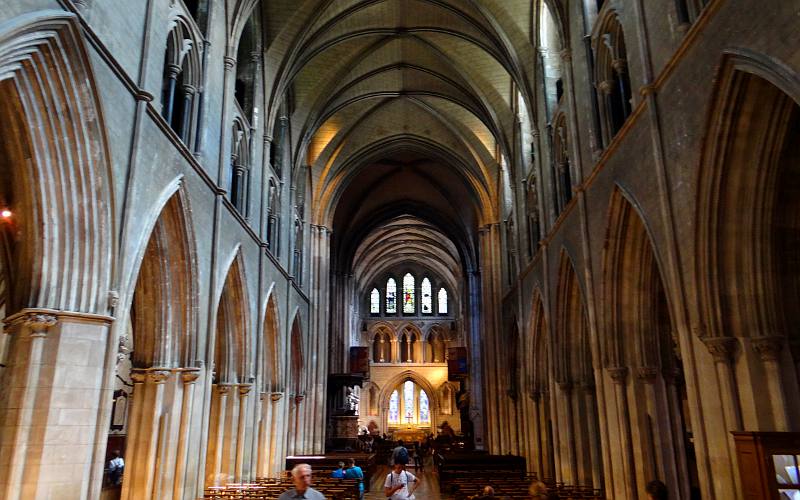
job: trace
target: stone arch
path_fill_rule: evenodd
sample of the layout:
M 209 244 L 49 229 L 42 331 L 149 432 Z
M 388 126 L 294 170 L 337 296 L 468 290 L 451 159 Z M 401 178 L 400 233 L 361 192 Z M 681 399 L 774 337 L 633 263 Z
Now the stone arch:
M 562 250 L 557 291 L 553 373 L 557 386 L 554 402 L 558 429 L 557 446 L 557 473 L 565 484 L 602 488 L 602 465 L 600 461 L 600 448 L 596 394 L 594 383 L 594 368 L 591 355 L 587 311 L 578 277 L 572 262 L 566 251 Z
M 440 324 L 435 324 L 430 327 L 425 343 L 425 359 L 427 362 L 442 363 L 446 361 L 446 357 L 448 342 L 448 337 L 447 332 Z
M 216 340 L 214 364 L 216 381 L 226 383 L 246 383 L 251 373 L 251 356 L 249 328 L 249 302 L 247 298 L 247 292 L 243 258 L 238 248 L 229 266 L 217 306 L 216 325 Z
M 4 158 L 13 163 L 13 183 L 10 165 L 0 165 L 0 201 L 12 210 L 15 238 L 7 238 L 8 255 L 7 268 L 15 270 L 13 282 L 8 284 L 7 314 L 28 307 L 100 314 L 106 314 L 109 284 L 114 268 L 112 247 L 115 233 L 112 220 L 113 197 L 109 184 L 111 173 L 102 110 L 80 28 L 74 16 L 60 11 L 44 11 L 19 17 L 6 22 L 0 34 L 0 122 L 3 130 L 0 145 Z
M 607 147 L 622 127 L 632 112 L 632 94 L 627 57 L 627 53 L 623 28 L 617 12 L 610 8 L 604 11 L 601 18 L 596 22 L 592 38 L 592 43 L 595 60 L 595 82 L 601 125 L 603 147 Z
M 282 388 L 281 365 L 280 318 L 279 307 L 275 294 L 274 284 L 268 295 L 264 316 L 264 345 L 262 357 L 262 368 L 261 370 L 263 387 L 271 390 L 276 391 Z
M 630 413 L 630 425 L 619 427 L 624 442 L 630 441 L 633 454 L 625 459 L 635 469 L 628 476 L 631 491 L 643 496 L 643 488 L 651 477 L 661 477 L 680 488 L 679 497 L 688 498 L 693 479 L 697 477 L 696 464 L 688 459 L 695 454 L 685 452 L 691 444 L 690 435 L 686 427 L 687 415 L 682 414 L 686 397 L 681 357 L 659 260 L 649 231 L 637 207 L 620 188 L 616 188 L 610 199 L 603 284 L 606 310 L 608 314 L 606 356 L 613 373 L 633 372 L 633 378 L 619 377 L 614 381 L 635 395 L 628 408 L 622 408 L 621 413 Z M 624 414 L 621 423 L 628 419 Z M 623 456 L 631 452 L 626 449 Z
M 412 323 L 408 323 L 397 330 L 398 358 L 400 362 L 420 362 L 423 339 L 422 334 L 418 327 Z
M 369 329 L 374 333 L 370 333 L 370 339 L 372 355 L 372 361 L 376 363 L 388 363 L 393 362 L 392 352 L 395 339 L 395 333 L 391 326 L 382 322 Z
M 550 353 L 550 337 L 543 299 L 541 292 L 537 289 L 534 294 L 530 324 L 529 341 L 527 353 L 529 362 L 524 365 L 529 367 L 528 379 L 528 390 L 534 406 L 532 413 L 534 421 L 529 425 L 530 431 L 529 441 L 533 441 L 531 456 L 530 470 L 544 480 L 551 480 L 555 478 L 555 451 L 554 446 L 550 382 L 553 371 Z
M 157 367 L 173 368 L 192 365 L 196 358 L 196 332 L 198 299 L 196 285 L 196 254 L 193 244 L 194 240 L 187 195 L 179 186 L 164 205 L 151 231 L 140 261 L 131 304 L 131 317 L 133 325 L 133 366 L 138 368 Z
M 381 414 L 380 416 L 382 425 L 386 425 L 388 421 L 388 415 L 389 401 L 394 390 L 401 390 L 402 385 L 405 381 L 410 380 L 419 387 L 424 390 L 429 399 L 430 409 L 430 423 L 431 429 L 435 429 L 438 423 L 441 405 L 440 393 L 431 385 L 429 381 L 412 370 L 405 370 L 396 374 L 385 383 L 381 389 L 379 397 Z
M 754 421 L 744 422 L 738 396 L 735 392 L 722 395 L 729 408 L 726 425 L 729 430 L 745 427 L 780 431 L 797 430 L 800 419 L 800 335 L 796 334 L 800 313 L 796 305 L 800 299 L 800 266 L 797 252 L 800 233 L 800 184 L 798 138 L 800 131 L 800 83 L 795 71 L 765 56 L 741 50 L 726 52 L 716 83 L 698 180 L 697 261 L 696 273 L 702 319 L 701 332 L 709 348 L 721 360 L 731 364 L 737 344 L 742 343 L 742 353 L 756 371 L 752 379 L 747 372 L 738 381 L 743 401 L 750 401 Z M 764 383 L 766 391 L 758 389 Z

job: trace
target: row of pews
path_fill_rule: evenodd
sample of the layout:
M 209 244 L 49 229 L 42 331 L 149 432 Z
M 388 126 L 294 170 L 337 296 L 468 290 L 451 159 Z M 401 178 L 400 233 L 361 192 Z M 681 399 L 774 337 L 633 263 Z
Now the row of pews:
M 434 458 L 434 463 L 439 474 L 440 488 L 443 493 L 453 495 L 456 500 L 464 500 L 481 495 L 483 488 L 488 485 L 493 488 L 497 497 L 504 497 L 514 500 L 529 499 L 529 488 L 531 483 L 539 479 L 536 475 L 526 474 L 525 458 L 509 455 L 490 455 L 486 453 L 473 452 L 460 454 L 437 454 Z M 579 487 L 561 484 L 547 479 L 541 479 L 548 488 L 548 493 L 556 493 L 552 496 L 561 500 L 601 500 L 605 498 L 602 491 L 587 487 Z
M 292 479 L 288 476 L 281 478 L 259 478 L 253 483 L 231 483 L 226 485 L 206 488 L 204 498 L 214 500 L 275 500 L 285 491 L 293 487 Z M 313 488 L 319 491 L 329 500 L 359 500 L 358 480 L 342 479 L 336 479 L 328 477 L 318 477 L 314 479 Z
M 319 491 L 329 500 L 358 500 L 360 495 L 359 490 L 359 481 L 354 479 L 337 479 L 329 477 L 340 461 L 344 461 L 348 458 L 353 458 L 358 466 L 363 469 L 365 485 L 369 485 L 370 478 L 376 468 L 375 454 L 355 453 L 333 453 L 323 456 L 288 456 L 285 464 L 286 470 L 281 478 L 258 478 L 254 482 L 244 483 L 230 483 L 220 486 L 206 487 L 203 498 L 213 500 L 270 500 L 277 499 L 280 494 L 293 487 L 290 471 L 297 464 L 306 463 L 312 466 L 313 488 Z

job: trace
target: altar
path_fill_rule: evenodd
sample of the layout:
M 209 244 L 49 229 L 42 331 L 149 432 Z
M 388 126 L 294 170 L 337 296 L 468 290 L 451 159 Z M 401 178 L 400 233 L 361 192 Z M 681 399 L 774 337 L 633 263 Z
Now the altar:
M 390 430 L 392 433 L 393 440 L 403 440 L 405 443 L 422 442 L 427 435 L 431 433 L 431 428 L 429 427 L 397 428 L 393 430 L 390 426 Z

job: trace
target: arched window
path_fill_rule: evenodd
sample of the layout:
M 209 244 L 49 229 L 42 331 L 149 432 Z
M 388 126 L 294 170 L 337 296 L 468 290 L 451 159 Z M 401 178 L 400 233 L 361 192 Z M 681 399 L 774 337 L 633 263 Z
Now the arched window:
M 280 199 L 277 184 L 274 178 L 269 178 L 268 197 L 267 222 L 267 247 L 273 254 L 277 255 L 278 251 L 277 243 L 279 231 L 279 225 Z
M 261 62 L 261 51 L 259 41 L 258 15 L 251 15 L 244 27 L 238 45 L 236 57 L 236 76 L 234 88 L 234 98 L 240 109 L 249 122 L 253 124 L 253 112 L 255 104 L 255 88 Z
M 250 162 L 249 158 L 250 140 L 250 133 L 249 126 L 246 125 L 241 118 L 237 117 L 234 121 L 232 132 L 231 165 L 230 195 L 230 200 L 239 213 L 246 217 L 249 215 L 248 204 L 249 206 L 249 180 Z
M 392 392 L 389 402 L 389 412 L 388 419 L 390 424 L 400 424 L 399 415 L 399 396 L 398 389 Z
M 403 384 L 404 408 L 404 413 L 403 418 L 406 423 L 412 423 L 415 418 L 415 406 L 414 383 L 409 380 Z
M 609 11 L 601 22 L 598 35 L 593 41 L 596 63 L 596 82 L 601 119 L 601 124 L 604 146 L 607 146 L 622 127 L 631 113 L 632 105 L 631 85 L 629 76 L 626 49 L 622 27 L 614 11 Z
M 389 334 L 382 328 L 373 336 L 373 363 L 380 363 L 389 362 L 390 360 L 391 343 Z
M 424 314 L 430 314 L 433 312 L 432 295 L 432 288 L 430 280 L 426 276 L 421 283 L 421 312 Z
M 545 102 L 548 121 L 552 117 L 563 93 L 563 86 L 561 60 L 561 53 L 562 45 L 558 26 L 547 2 L 542 1 L 541 5 L 539 31 L 540 63 L 544 80 Z
M 403 278 L 403 314 L 413 314 L 415 311 L 415 278 L 408 272 Z
M 377 288 L 373 288 L 370 295 L 370 314 L 380 314 L 380 294 Z
M 201 82 L 201 67 L 202 37 L 195 24 L 181 17 L 177 17 L 174 21 L 175 25 L 167 37 L 162 84 L 162 115 L 172 129 L 190 150 L 194 148 L 196 132 L 195 119 L 200 102 L 199 93 Z
M 395 314 L 397 311 L 396 295 L 396 291 L 397 287 L 394 278 L 389 278 L 387 282 L 386 289 L 386 305 L 385 312 L 388 314 Z
M 557 186 L 556 212 L 560 213 L 571 200 L 572 196 L 572 182 L 567 123 L 566 117 L 563 113 L 559 113 L 554 120 L 553 133 L 553 158 L 555 170 L 554 180 Z
M 430 415 L 429 400 L 427 395 L 425 391 L 421 389 L 419 397 L 419 424 L 430 424 Z
M 440 288 L 438 295 L 438 310 L 439 314 L 448 314 L 448 297 L 447 292 L 445 288 Z
M 409 363 L 417 361 L 416 356 L 416 351 L 418 338 L 416 333 L 412 327 L 406 327 L 403 331 L 400 337 L 400 361 Z

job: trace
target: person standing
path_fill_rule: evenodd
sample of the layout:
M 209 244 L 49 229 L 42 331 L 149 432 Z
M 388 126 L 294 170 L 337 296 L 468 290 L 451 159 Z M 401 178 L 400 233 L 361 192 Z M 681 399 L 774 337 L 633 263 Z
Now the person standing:
M 325 500 L 324 495 L 311 487 L 312 479 L 312 470 L 310 465 L 306 464 L 298 464 L 291 471 L 294 487 L 282 493 L 277 500 L 293 500 L 297 499 L 314 500 Z
M 405 467 L 409 461 L 409 452 L 404 446 L 403 440 L 398 440 L 398 446 L 393 449 L 392 454 L 392 465 L 401 464 Z
M 355 461 L 352 457 L 347 460 L 347 468 L 344 472 L 344 479 L 359 479 L 359 489 L 360 499 L 363 499 L 364 493 L 364 475 L 362 470 L 359 466 L 355 465 Z
M 414 492 L 418 487 L 420 482 L 417 477 L 405 470 L 405 466 L 399 463 L 395 463 L 392 470 L 386 477 L 384 485 L 384 494 L 392 500 L 415 500 Z

